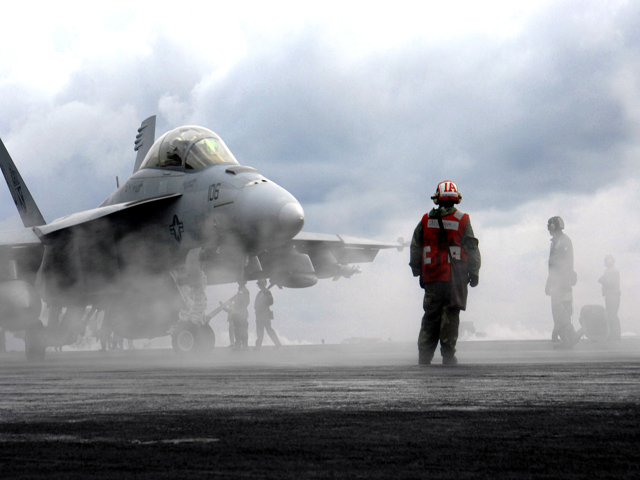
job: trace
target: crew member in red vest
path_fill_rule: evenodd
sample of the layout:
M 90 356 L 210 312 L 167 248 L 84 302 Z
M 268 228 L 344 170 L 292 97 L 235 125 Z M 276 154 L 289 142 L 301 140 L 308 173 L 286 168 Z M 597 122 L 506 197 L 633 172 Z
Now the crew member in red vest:
M 467 283 L 472 287 L 478 286 L 481 258 L 477 240 L 474 235 L 468 215 L 456 209 L 454 205 L 459 204 L 462 197 L 453 181 L 444 181 L 438 184 L 436 192 L 431 198 L 438 207 L 433 209 L 425 215 L 415 229 L 411 244 L 410 255 L 410 266 L 414 276 L 420 276 L 420 285 L 425 291 L 423 306 L 425 311 L 418 340 L 419 364 L 423 365 L 430 364 L 439 341 L 441 347 L 441 353 L 444 365 L 454 365 L 458 363 L 455 356 L 459 325 L 459 312 L 466 309 Z

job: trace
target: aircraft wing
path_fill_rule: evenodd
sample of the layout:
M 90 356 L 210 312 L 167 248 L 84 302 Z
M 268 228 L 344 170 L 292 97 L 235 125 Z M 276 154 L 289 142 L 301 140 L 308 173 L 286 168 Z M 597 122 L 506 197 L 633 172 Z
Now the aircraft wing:
M 398 248 L 404 246 L 398 242 L 381 242 L 374 240 L 356 237 L 341 235 L 313 233 L 307 232 L 300 232 L 291 240 L 297 244 L 307 243 L 309 244 L 318 243 L 339 244 L 359 248 L 372 248 L 383 249 Z
M 30 227 L 25 228 L 0 231 L 0 265 L 4 275 L 9 275 L 9 278 L 15 278 L 27 281 L 32 284 L 35 282 L 36 274 L 40 266 L 44 250 L 44 246 L 37 234 Z
M 359 267 L 351 264 L 372 262 L 381 249 L 396 249 L 401 252 L 405 245 L 401 238 L 396 242 L 384 242 L 368 239 L 341 235 L 300 232 L 287 243 L 273 250 L 263 252 L 258 257 L 260 268 L 249 272 L 245 279 L 252 280 L 259 278 L 269 278 L 273 284 L 290 288 L 306 288 L 315 285 L 319 279 L 332 278 L 336 280 L 340 278 L 348 278 L 361 271 Z M 207 261 L 203 268 L 211 285 L 238 282 L 238 264 L 226 263 L 224 255 L 215 254 Z
M 89 231 L 96 232 L 95 222 L 141 206 L 148 205 L 166 202 L 170 202 L 182 196 L 182 194 L 171 194 L 144 200 L 101 207 L 67 216 L 53 221 L 49 224 L 9 230 L 0 231 L 0 265 L 7 261 L 16 261 L 20 279 L 27 279 L 30 283 L 34 283 L 36 273 L 40 268 L 43 261 L 44 244 L 50 244 L 47 235 L 76 227 L 82 228 L 92 224 Z M 109 241 L 102 235 L 76 235 L 69 237 L 65 236 L 60 242 L 54 243 L 57 254 L 53 254 L 57 262 L 55 267 L 68 272 L 74 272 L 78 262 L 76 256 L 67 254 L 69 250 L 73 251 L 77 250 L 82 258 L 98 257 L 103 261 L 102 267 L 108 264 L 117 265 Z M 59 251 L 63 251 L 64 262 L 58 258 Z M 85 273 L 84 280 L 89 281 Z
M 308 232 L 301 232 L 290 241 L 299 253 L 312 254 L 319 250 L 328 250 L 339 264 L 360 263 L 372 262 L 380 250 L 387 249 L 396 249 L 400 251 L 405 247 L 400 238 L 398 242 L 381 242 L 369 239 L 341 235 L 312 233 Z
M 182 196 L 182 193 L 176 193 L 142 200 L 117 204 L 100 207 L 59 218 L 48 224 L 33 228 L 39 236 L 43 236 L 65 229 L 87 223 L 97 219 L 101 218 L 135 207 L 147 204 L 166 200 L 175 199 Z
M 9 247 L 23 247 L 38 246 L 42 245 L 41 241 L 37 234 L 33 230 L 33 228 L 24 228 L 20 229 L 0 231 L 0 248 Z

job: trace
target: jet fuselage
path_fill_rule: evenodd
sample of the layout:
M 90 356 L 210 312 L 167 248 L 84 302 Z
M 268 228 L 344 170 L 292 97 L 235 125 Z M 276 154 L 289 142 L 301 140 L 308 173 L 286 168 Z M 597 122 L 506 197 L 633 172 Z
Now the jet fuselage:
M 138 171 L 100 206 L 104 206 L 137 201 L 173 194 L 182 194 L 171 207 L 162 209 L 163 220 L 155 225 L 161 225 L 160 237 L 169 246 L 183 250 L 198 248 L 238 248 L 248 255 L 256 255 L 263 251 L 282 245 L 292 238 L 301 230 L 304 223 L 303 209 L 293 195 L 252 168 L 223 163 L 192 171 L 181 171 L 177 169 L 148 168 Z

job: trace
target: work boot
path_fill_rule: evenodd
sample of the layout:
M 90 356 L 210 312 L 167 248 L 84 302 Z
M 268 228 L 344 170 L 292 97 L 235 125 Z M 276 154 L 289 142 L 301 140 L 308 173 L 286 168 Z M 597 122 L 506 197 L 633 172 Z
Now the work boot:
M 567 336 L 567 338 L 563 338 L 561 342 L 554 345 L 553 348 L 561 350 L 570 350 L 578 343 L 582 336 L 582 328 L 577 332 L 572 332 L 572 334 Z
M 453 356 L 444 356 L 442 361 L 443 365 L 448 365 L 453 366 L 458 364 L 458 361 L 454 354 Z
M 421 365 L 430 365 L 433 356 L 427 353 L 420 350 L 419 351 L 419 357 L 418 364 Z

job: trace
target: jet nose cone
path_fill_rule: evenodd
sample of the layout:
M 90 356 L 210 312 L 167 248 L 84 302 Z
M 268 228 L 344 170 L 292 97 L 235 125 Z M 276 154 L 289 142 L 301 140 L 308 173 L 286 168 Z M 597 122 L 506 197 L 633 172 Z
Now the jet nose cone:
M 291 238 L 301 231 L 304 225 L 304 213 L 301 205 L 297 202 L 291 202 L 286 204 L 280 209 L 279 218 L 279 224 L 282 235 Z
M 273 182 L 269 181 L 262 181 L 255 183 L 250 183 L 245 186 L 236 198 L 235 203 L 236 224 L 234 229 L 248 252 L 257 252 L 282 245 L 299 233 L 304 224 L 304 213 L 298 201 L 287 191 Z

